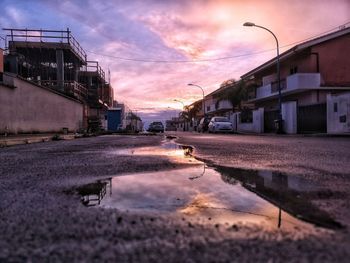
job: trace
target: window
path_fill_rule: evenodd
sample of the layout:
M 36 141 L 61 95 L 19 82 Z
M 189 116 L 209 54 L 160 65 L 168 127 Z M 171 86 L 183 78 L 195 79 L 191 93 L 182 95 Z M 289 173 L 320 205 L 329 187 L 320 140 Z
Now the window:
M 253 121 L 253 112 L 250 110 L 243 110 L 240 115 L 240 122 L 243 123 L 252 123 Z
M 207 106 L 207 112 L 210 111 L 210 106 Z
M 338 112 L 338 105 L 339 104 L 335 103 L 333 104 L 334 112 Z
M 292 75 L 298 73 L 298 68 L 299 67 L 295 66 L 291 68 L 290 69 L 290 75 Z
M 227 119 L 229 118 L 223 117 L 218 117 L 213 119 L 215 120 L 213 121 L 218 122 L 231 122 Z
M 339 117 L 339 122 L 342 123 L 346 123 L 346 115 L 343 115 Z

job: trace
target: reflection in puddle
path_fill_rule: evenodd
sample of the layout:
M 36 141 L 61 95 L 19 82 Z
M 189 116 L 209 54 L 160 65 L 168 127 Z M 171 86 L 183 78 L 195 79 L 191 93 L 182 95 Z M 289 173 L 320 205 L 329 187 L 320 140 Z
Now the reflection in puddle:
M 180 145 L 175 143 L 171 140 L 167 139 L 160 146 L 156 147 L 145 147 L 125 149 L 119 149 L 111 153 L 113 154 L 122 155 L 135 155 L 158 156 L 166 156 L 172 159 L 172 161 L 179 163 L 201 164 L 201 162 L 192 157 L 193 148 L 190 146 Z
M 157 172 L 138 173 L 114 177 L 109 181 L 99 181 L 96 187 L 92 187 L 92 184 L 80 191 L 81 195 L 86 194 L 83 200 L 84 204 L 98 204 L 102 207 L 109 208 L 116 208 L 120 210 L 144 213 L 171 214 L 184 216 L 204 222 L 227 223 L 256 223 L 274 228 L 279 227 L 293 231 L 297 228 L 305 231 L 315 228 L 309 222 L 319 226 L 333 229 L 341 227 L 340 223 L 335 222 L 328 214 L 320 210 L 313 205 L 309 197 L 323 190 L 319 187 L 302 178 L 269 171 L 255 171 L 221 167 L 211 168 L 191 157 L 192 148 L 179 146 L 171 141 L 167 141 L 160 147 L 136 148 L 131 154 L 167 155 L 177 160 L 182 158 L 201 165 L 193 165 L 188 168 Z M 87 189 L 94 192 L 95 199 L 89 197 Z M 106 195 L 106 189 L 109 184 L 110 196 Z M 124 151 L 118 151 L 118 154 L 128 154 Z M 99 189 L 101 194 L 97 193 Z
M 97 182 L 85 185 L 77 189 L 79 194 L 81 195 L 81 200 L 84 205 L 89 206 L 93 206 L 98 205 L 102 202 L 101 201 L 105 196 L 107 192 L 107 186 L 109 186 L 110 187 L 109 192 L 111 196 L 112 194 L 112 179 L 111 178 L 103 180 L 98 180 Z

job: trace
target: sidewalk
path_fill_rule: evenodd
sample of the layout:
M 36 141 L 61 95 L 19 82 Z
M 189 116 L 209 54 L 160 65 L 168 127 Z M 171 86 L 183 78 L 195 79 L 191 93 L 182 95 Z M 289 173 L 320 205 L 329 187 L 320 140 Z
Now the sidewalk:
M 201 134 L 214 135 L 212 136 L 219 135 L 235 135 L 256 136 L 277 137 L 337 137 L 350 138 L 350 133 L 333 134 L 323 133 L 310 133 L 302 134 L 298 133 L 294 134 L 287 134 L 267 133 L 258 133 L 242 131 L 237 131 L 230 133 L 219 133 L 215 134 L 206 132 L 204 133 L 199 133 L 195 131 L 166 131 L 165 134 L 173 135 L 190 134 Z
M 1 135 L 0 138 L 0 148 L 10 146 L 24 144 L 28 144 L 41 142 L 45 142 L 54 140 L 54 136 L 56 136 L 56 133 L 52 133 L 47 134 L 27 134 L 11 135 L 7 136 Z M 75 134 L 59 134 L 59 139 L 66 140 L 74 139 L 75 138 Z

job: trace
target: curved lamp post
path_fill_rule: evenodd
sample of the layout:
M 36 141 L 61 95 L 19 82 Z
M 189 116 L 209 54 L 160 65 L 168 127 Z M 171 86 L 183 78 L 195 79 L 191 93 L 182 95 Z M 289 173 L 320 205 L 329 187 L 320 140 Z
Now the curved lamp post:
M 183 102 L 179 100 L 175 99 L 173 100 L 176 102 L 178 102 L 182 104 L 183 106 L 183 110 L 185 107 L 185 106 Z
M 205 95 L 204 97 L 204 91 L 202 87 L 198 85 L 190 83 L 189 82 L 188 86 L 195 86 L 201 89 L 202 90 L 203 100 L 202 98 L 202 103 L 203 113 L 205 117 L 205 106 L 204 99 Z
M 242 25 L 244 26 L 255 27 L 261 28 L 271 33 L 275 39 L 276 40 L 277 50 L 277 72 L 278 92 L 278 99 L 279 109 L 278 124 L 277 133 L 283 133 L 282 112 L 282 97 L 281 90 L 280 71 L 280 66 L 279 49 L 279 45 L 278 40 L 276 36 L 272 31 L 265 27 L 257 25 L 254 23 L 250 22 L 246 22 Z
M 183 112 L 185 112 L 185 106 L 183 102 L 179 100 L 175 99 L 173 100 L 176 102 L 178 102 L 182 104 L 183 106 Z M 186 129 L 186 119 L 185 117 L 184 130 L 185 132 Z

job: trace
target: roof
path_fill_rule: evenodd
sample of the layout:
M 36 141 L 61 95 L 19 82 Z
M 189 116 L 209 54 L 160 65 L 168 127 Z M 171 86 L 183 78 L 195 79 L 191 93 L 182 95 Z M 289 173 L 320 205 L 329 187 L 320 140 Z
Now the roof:
M 280 55 L 280 60 L 283 60 L 290 57 L 296 53 L 321 43 L 337 38 L 350 33 L 350 27 L 349 27 L 342 29 L 316 38 L 315 38 L 294 46 L 281 54 Z M 275 64 L 276 62 L 277 56 L 272 59 L 268 61 L 254 69 L 248 72 L 241 76 L 242 79 L 249 77 L 254 74 Z

